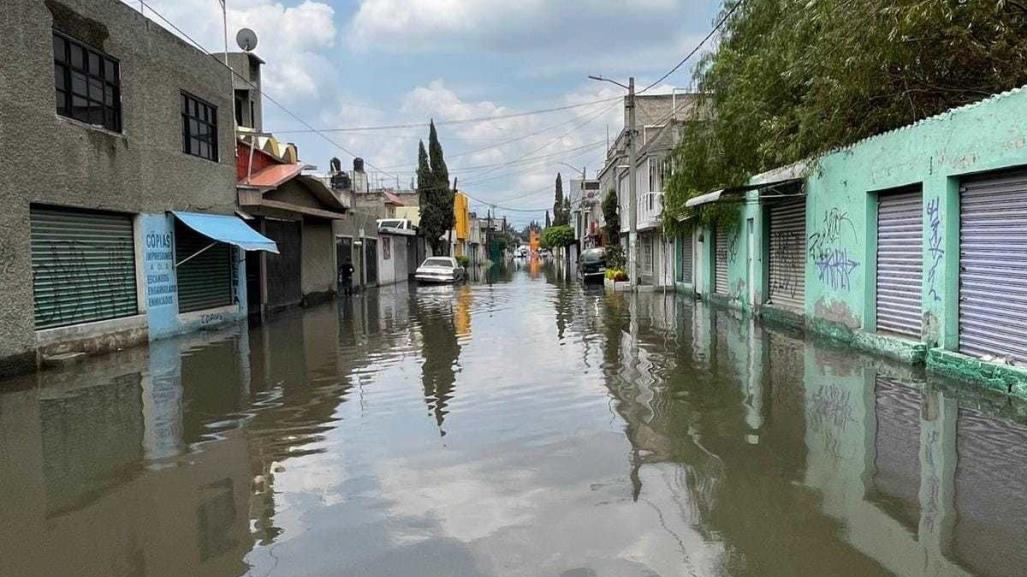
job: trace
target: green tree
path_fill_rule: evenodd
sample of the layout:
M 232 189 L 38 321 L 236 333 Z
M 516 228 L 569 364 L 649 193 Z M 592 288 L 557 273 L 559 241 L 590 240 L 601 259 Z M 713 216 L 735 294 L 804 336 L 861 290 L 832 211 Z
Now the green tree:
M 432 249 L 433 254 L 444 254 L 449 245 L 443 237 L 455 224 L 454 206 L 454 194 L 449 185 L 448 169 L 445 162 L 441 145 L 438 139 L 436 129 L 432 120 L 430 126 L 428 150 L 426 153 L 423 141 L 419 143 L 418 164 L 418 190 L 420 205 L 420 231 Z
M 560 225 L 567 224 L 566 216 L 564 213 L 564 199 L 562 181 L 562 175 L 558 171 L 555 184 L 555 197 L 553 213 L 553 225 Z
M 1027 3 L 1020 0 L 986 0 L 970 2 L 947 0 L 726 0 L 721 17 L 725 19 L 717 49 L 704 57 L 696 67 L 702 119 L 686 126 L 674 156 L 674 171 L 667 188 L 665 221 L 672 224 L 688 198 L 726 186 L 742 184 L 753 174 L 806 159 L 814 160 L 825 152 L 1027 83 Z M 700 220 L 716 220 L 732 210 L 715 205 L 700 212 Z
M 619 244 L 620 226 L 618 199 L 616 192 L 611 188 L 602 202 L 602 210 L 605 222 L 604 229 L 606 240 L 606 244 L 611 245 Z
M 540 245 L 544 248 L 551 248 L 566 247 L 573 243 L 574 239 L 574 233 L 572 228 L 568 225 L 554 225 L 543 230 L 539 238 Z
M 545 216 L 545 228 L 549 228 L 552 224 L 549 211 L 547 209 Z

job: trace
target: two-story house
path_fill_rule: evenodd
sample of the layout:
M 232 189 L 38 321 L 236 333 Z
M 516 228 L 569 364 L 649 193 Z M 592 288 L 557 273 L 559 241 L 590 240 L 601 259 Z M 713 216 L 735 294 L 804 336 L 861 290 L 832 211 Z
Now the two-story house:
M 636 140 L 635 172 L 637 203 L 636 223 L 639 243 L 637 249 L 638 267 L 640 272 L 639 285 L 673 287 L 673 239 L 663 236 L 662 222 L 664 184 L 669 174 L 671 153 L 678 141 L 682 125 L 698 115 L 695 94 L 674 93 L 665 95 L 641 95 L 635 97 L 636 113 L 634 132 Z M 611 190 L 617 195 L 621 230 L 620 241 L 625 250 L 630 250 L 627 240 L 630 227 L 630 205 L 629 122 L 626 109 L 624 127 L 608 151 L 606 162 L 598 177 L 600 197 L 604 199 Z
M 42 362 L 107 351 L 206 326 L 246 318 L 245 250 L 277 251 L 275 243 L 257 233 L 236 216 L 235 153 L 232 79 L 225 64 L 185 42 L 124 3 L 105 0 L 8 0 L 0 23 L 0 50 L 8 56 L 0 70 L 0 137 L 6 156 L 2 169 L 0 236 L 0 374 L 30 370 Z

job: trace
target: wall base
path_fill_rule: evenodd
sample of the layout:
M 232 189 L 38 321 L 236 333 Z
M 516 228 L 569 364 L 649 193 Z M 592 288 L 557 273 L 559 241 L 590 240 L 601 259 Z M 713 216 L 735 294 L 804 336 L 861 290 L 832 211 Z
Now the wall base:
M 772 306 L 765 305 L 760 308 L 759 315 L 762 321 L 768 325 L 785 327 L 790 329 L 805 330 L 805 316 L 799 312 Z
M 1019 367 L 984 361 L 967 355 L 941 349 L 931 349 L 927 355 L 927 367 L 930 372 L 951 377 L 1023 398 L 1027 398 L 1027 369 Z
M 927 347 L 925 343 L 892 336 L 855 330 L 843 324 L 829 321 L 822 319 L 815 318 L 810 320 L 808 325 L 812 332 L 822 337 L 850 345 L 857 350 L 915 365 L 923 365 L 926 359 Z

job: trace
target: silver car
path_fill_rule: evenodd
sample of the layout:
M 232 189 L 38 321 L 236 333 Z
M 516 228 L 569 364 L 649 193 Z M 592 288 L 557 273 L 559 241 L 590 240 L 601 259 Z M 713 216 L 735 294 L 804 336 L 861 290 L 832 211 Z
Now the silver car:
M 463 280 L 465 273 L 464 268 L 459 265 L 455 258 L 451 257 L 429 257 L 418 267 L 415 273 L 415 278 L 418 282 L 425 283 L 452 283 Z

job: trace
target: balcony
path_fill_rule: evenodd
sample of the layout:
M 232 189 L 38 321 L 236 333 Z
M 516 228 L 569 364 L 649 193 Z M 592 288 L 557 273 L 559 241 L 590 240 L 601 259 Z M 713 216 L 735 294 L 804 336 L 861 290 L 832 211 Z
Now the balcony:
M 663 202 L 664 192 L 650 191 L 648 192 L 640 192 L 639 196 L 637 220 L 637 226 L 638 230 L 645 230 L 660 227 L 662 222 Z

